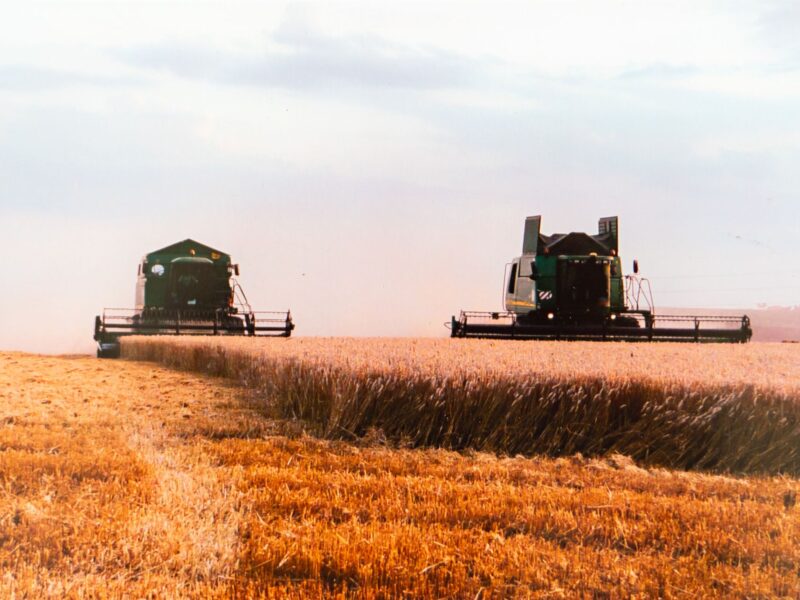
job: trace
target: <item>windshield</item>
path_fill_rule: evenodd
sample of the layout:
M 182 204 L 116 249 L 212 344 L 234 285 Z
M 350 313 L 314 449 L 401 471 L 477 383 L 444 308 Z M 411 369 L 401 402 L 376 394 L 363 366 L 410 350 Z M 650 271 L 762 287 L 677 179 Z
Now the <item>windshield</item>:
M 577 261 L 565 261 L 560 265 L 558 286 L 559 292 L 559 303 L 562 309 L 579 312 L 584 311 L 591 311 L 609 306 L 610 288 L 610 267 L 607 262 Z
M 182 263 L 173 265 L 171 269 L 171 298 L 174 304 L 181 306 L 208 306 L 214 296 L 214 291 L 217 286 L 213 265 L 204 263 Z

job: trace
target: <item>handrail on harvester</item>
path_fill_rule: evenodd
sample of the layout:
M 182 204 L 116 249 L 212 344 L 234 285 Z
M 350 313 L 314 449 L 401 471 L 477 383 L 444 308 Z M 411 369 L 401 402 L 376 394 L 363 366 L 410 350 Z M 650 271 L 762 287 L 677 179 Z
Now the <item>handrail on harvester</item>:
M 236 300 L 236 305 L 240 307 L 246 312 L 249 313 L 253 312 L 246 295 L 242 287 L 235 278 L 231 278 L 231 286 L 234 296 Z
M 626 305 L 629 310 L 639 312 L 643 310 L 654 314 L 654 305 L 651 285 L 649 279 L 633 275 L 625 275 L 625 287 Z M 641 305 L 643 301 L 647 305 L 643 308 Z

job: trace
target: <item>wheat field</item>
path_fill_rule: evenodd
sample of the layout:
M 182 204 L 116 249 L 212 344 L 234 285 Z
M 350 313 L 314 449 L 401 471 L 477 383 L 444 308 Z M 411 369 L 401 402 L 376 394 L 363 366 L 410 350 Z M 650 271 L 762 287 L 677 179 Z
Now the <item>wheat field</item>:
M 795 503 L 800 481 L 790 476 L 726 476 L 647 467 L 617 453 L 594 459 L 575 454 L 557 458 L 504 456 L 471 450 L 413 449 L 390 443 L 377 429 L 354 441 L 328 440 L 307 435 L 302 420 L 272 418 L 265 412 L 263 392 L 204 375 L 183 373 L 150 363 L 0 353 L 0 525 L 0 597 L 169 598 L 180 597 L 217 598 L 438 598 L 799 597 L 800 593 L 800 510 Z
M 301 419 L 316 435 L 334 439 L 357 439 L 375 429 L 392 441 L 418 447 L 468 448 L 511 454 L 564 456 L 579 452 L 592 457 L 621 453 L 643 464 L 673 468 L 740 473 L 800 473 L 800 347 L 788 344 L 731 345 L 526 342 L 431 339 L 349 339 L 343 338 L 247 339 L 189 337 L 130 338 L 123 341 L 123 356 L 158 362 L 183 369 L 224 376 L 257 391 L 277 417 Z

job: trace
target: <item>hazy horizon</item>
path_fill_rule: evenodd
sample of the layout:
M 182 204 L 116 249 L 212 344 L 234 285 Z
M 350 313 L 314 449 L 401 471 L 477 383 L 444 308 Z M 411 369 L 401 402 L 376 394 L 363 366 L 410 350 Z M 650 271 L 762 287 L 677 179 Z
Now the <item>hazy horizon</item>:
M 53 352 L 91 351 L 93 318 L 104 306 L 133 306 L 136 264 L 145 253 L 188 237 L 230 253 L 242 269 L 240 280 L 255 309 L 292 309 L 299 335 L 446 336 L 445 322 L 461 309 L 499 309 L 504 265 L 520 251 L 524 217 L 541 213 L 543 233 L 596 230 L 598 217 L 620 215 L 621 254 L 627 271 L 637 257 L 661 307 L 742 308 L 800 305 L 800 266 L 793 261 L 800 216 L 800 8 L 790 2 L 726 6 L 711 2 L 607 3 L 583 2 L 491 3 L 138 3 L 21 3 L 7 9 L 0 27 L 0 236 L 7 248 L 0 348 Z

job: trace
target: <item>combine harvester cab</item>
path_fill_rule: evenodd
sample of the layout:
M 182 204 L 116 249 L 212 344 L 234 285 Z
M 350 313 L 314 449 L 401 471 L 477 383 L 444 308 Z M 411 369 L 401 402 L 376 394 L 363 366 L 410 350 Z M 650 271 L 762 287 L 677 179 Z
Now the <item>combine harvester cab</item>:
M 540 232 L 541 216 L 526 218 L 523 240 L 522 254 L 507 265 L 504 283 L 505 312 L 461 311 L 459 318 L 451 317 L 451 337 L 527 339 L 685 341 L 708 342 L 748 342 L 752 334 L 749 318 L 744 316 L 657 315 L 654 308 L 650 282 L 638 275 L 638 262 L 634 261 L 633 275 L 623 275 L 621 259 L 618 255 L 618 217 L 600 218 L 597 235 L 577 233 L 545 235 Z
M 239 275 L 238 265 L 233 264 L 229 255 L 192 240 L 187 239 L 146 255 L 138 265 L 135 308 L 131 309 L 106 308 L 95 318 L 94 339 L 98 343 L 97 356 L 103 358 L 114 358 L 120 355 L 119 337 L 129 335 L 264 335 L 289 337 L 294 327 L 290 311 L 252 311 L 243 290 L 234 277 Z

